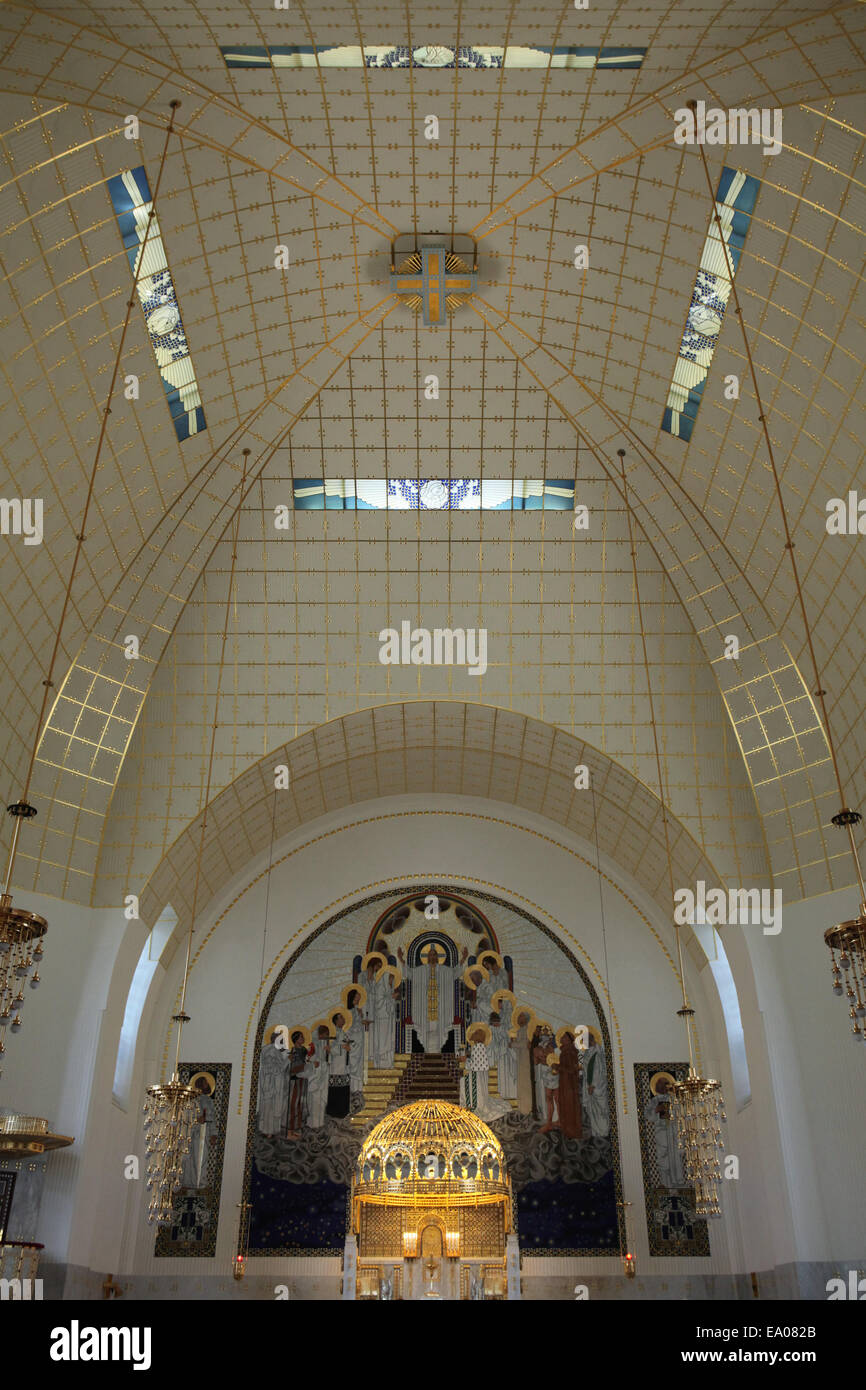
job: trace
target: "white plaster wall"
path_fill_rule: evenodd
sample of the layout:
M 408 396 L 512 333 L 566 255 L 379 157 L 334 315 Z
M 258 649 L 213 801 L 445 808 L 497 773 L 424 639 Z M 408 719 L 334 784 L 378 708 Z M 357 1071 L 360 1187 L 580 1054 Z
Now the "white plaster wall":
M 852 888 L 784 907 L 782 934 L 766 947 L 767 971 L 775 971 L 782 1000 L 774 1011 L 770 1048 L 777 1080 L 780 1112 L 785 1121 L 786 1162 L 790 1175 L 793 1217 L 798 1234 L 798 1259 L 866 1263 L 866 1208 L 862 1194 L 864 1140 L 866 1136 L 866 1044 L 853 1042 L 846 999 L 833 996 L 829 952 L 823 940 L 824 929 L 857 915 L 857 890 Z M 788 1025 L 785 1033 L 776 1020 L 783 1013 Z
M 600 995 L 605 956 L 594 849 L 550 828 L 541 818 L 504 816 L 488 803 L 412 798 L 355 806 L 353 823 L 347 816 L 332 816 L 275 847 L 265 957 L 268 976 L 264 997 L 283 963 L 311 930 L 357 897 L 389 888 L 395 893 L 422 880 L 450 883 L 471 897 L 473 888 L 502 895 L 536 915 L 562 937 L 581 960 Z M 672 967 L 673 937 L 636 884 L 627 885 L 634 907 L 609 883 L 603 883 L 608 974 L 625 1056 L 614 1049 L 624 1180 L 634 1211 L 634 1243 L 645 1268 L 674 1273 L 724 1273 L 740 1264 L 738 1225 L 734 1217 L 739 1194 L 732 1190 L 727 1218 L 713 1225 L 711 1260 L 656 1259 L 648 1264 L 632 1065 L 637 1060 L 679 1060 L 685 1056 L 677 980 Z M 207 941 L 192 973 L 182 1054 L 186 1060 L 232 1061 L 233 1071 L 217 1260 L 197 1263 L 227 1271 L 234 1248 L 246 1132 L 255 1016 L 250 1008 L 260 985 L 266 884 L 264 878 L 231 907 Z M 152 1258 L 153 1238 L 142 1219 L 143 1194 L 136 1195 L 127 1266 L 139 1273 L 190 1273 L 190 1261 Z M 178 949 L 155 1010 L 147 1046 L 149 1076 L 156 1077 L 183 963 Z M 703 1064 L 730 1082 L 716 1020 L 700 979 L 690 983 L 700 1017 Z M 234 882 L 195 934 L 202 940 L 243 885 Z M 619 1269 L 615 1258 L 587 1262 L 598 1273 Z M 664 941 L 656 940 L 636 909 L 641 907 Z M 738 1186 L 761 1182 L 753 1165 Z M 247 881 L 268 865 L 266 857 L 250 866 Z M 288 1274 L 295 1261 L 266 1262 Z M 731 1131 L 739 1130 L 739 1117 L 731 1116 Z M 603 862 L 603 869 L 614 878 L 613 866 Z M 245 1044 L 247 1066 L 241 1072 Z
M 75 1137 L 74 1145 L 48 1155 L 37 1237 L 46 1247 L 43 1259 L 64 1262 L 68 1259 L 76 1196 L 83 1171 L 94 1166 L 89 1120 L 92 1094 L 98 1097 L 95 1109 L 104 1111 L 112 1091 L 92 1090 L 98 1058 L 106 1053 L 101 1047 L 112 974 L 123 942 L 128 952 L 137 933 L 140 947 L 147 933 L 142 925 L 128 922 L 118 909 L 93 910 L 28 891 L 12 891 L 15 904 L 40 913 L 48 921 L 41 987 L 28 995 L 21 1033 L 8 1036 L 0 1090 L 0 1103 L 9 1111 L 37 1115 L 49 1120 L 55 1132 Z M 118 990 L 109 1007 L 110 1018 L 121 1021 L 126 997 Z M 92 1222 L 92 1214 L 79 1213 L 78 1219 Z M 86 1136 L 91 1146 L 85 1164 Z
M 863 1131 L 862 1069 L 866 1059 L 850 1042 L 844 1004 L 832 996 L 822 928 L 854 910 L 848 894 L 785 908 L 784 929 L 778 938 L 730 928 L 724 941 L 737 980 L 751 1075 L 752 1100 L 739 1114 L 734 1109 L 722 1013 L 710 974 L 687 954 L 687 977 L 700 1024 L 702 1065 L 722 1079 L 729 1097 L 728 1150 L 740 1156 L 741 1180 L 725 1185 L 725 1219 L 711 1225 L 712 1260 L 647 1259 L 632 1062 L 684 1056 L 676 979 L 669 959 L 638 913 L 641 908 L 673 956 L 673 933 L 638 887 L 605 860 L 601 868 L 629 894 L 634 907 L 607 881 L 603 885 L 609 982 L 624 1050 L 625 1086 L 614 1051 L 625 1194 L 633 1204 L 633 1239 L 642 1273 L 665 1276 L 763 1270 L 800 1261 L 863 1260 L 866 1218 L 857 1198 Z M 50 1158 L 38 1236 L 46 1245 L 46 1258 L 117 1275 L 228 1274 L 234 1247 L 246 1131 L 255 998 L 261 979 L 266 882 L 264 876 L 229 909 L 210 937 L 192 973 L 184 1058 L 232 1062 L 233 1070 L 217 1259 L 205 1261 L 153 1260 L 153 1234 L 144 1221 L 144 1184 L 123 1179 L 124 1156 L 143 1153 L 140 1110 L 146 1084 L 161 1077 L 165 1041 L 182 970 L 183 950 L 156 970 L 143 1017 L 129 1109 L 124 1112 L 110 1099 L 117 1045 L 127 991 L 147 930 L 112 909 L 89 910 L 26 893 L 21 900 L 50 919 L 42 988 L 30 997 L 24 1030 L 8 1043 L 0 1101 L 5 1107 L 44 1115 L 77 1143 Z M 266 992 L 287 956 L 323 919 L 368 893 L 414 886 L 418 879 L 451 882 L 471 897 L 473 888 L 504 896 L 546 922 L 578 955 L 599 992 L 604 959 L 594 850 L 541 819 L 480 801 L 412 798 L 366 803 L 320 821 L 275 847 L 265 950 Z M 265 855 L 227 889 L 196 930 L 196 948 L 246 884 L 268 866 Z M 255 1261 L 256 1270 L 280 1280 L 310 1268 L 304 1260 Z M 568 1273 L 615 1273 L 615 1259 L 576 1261 Z

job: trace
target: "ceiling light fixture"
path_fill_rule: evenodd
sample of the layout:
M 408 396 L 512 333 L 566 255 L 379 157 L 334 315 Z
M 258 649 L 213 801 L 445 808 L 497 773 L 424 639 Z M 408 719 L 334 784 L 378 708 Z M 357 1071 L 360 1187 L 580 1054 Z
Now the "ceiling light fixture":
M 246 495 L 247 472 L 250 448 L 243 449 L 243 472 L 233 519 L 231 561 L 225 606 L 208 762 L 201 806 L 202 815 L 186 946 L 186 952 L 178 1012 L 171 1017 L 177 1029 L 173 1075 L 170 1079 L 150 1086 L 143 1106 L 147 1170 L 146 1187 L 150 1194 L 147 1217 L 149 1223 L 164 1227 L 172 1222 L 174 1214 L 174 1195 L 182 1180 L 183 1163 L 191 1145 L 192 1127 L 197 1117 L 199 1095 L 195 1088 L 180 1080 L 180 1054 L 183 1026 L 191 1018 L 186 1012 L 186 1000 L 190 973 L 192 940 L 196 917 L 213 770 L 218 718 L 230 614 L 233 606 L 241 508 Z
M 855 1042 L 866 1042 L 866 888 L 853 828 L 862 821 L 862 813 L 848 807 L 826 705 L 827 692 L 823 686 L 795 554 L 788 516 L 742 310 L 736 287 L 729 249 L 722 238 L 736 315 L 739 321 L 769 462 L 773 477 L 785 538 L 784 548 L 788 553 L 815 684 L 813 695 L 819 704 L 824 731 L 837 787 L 841 809 L 831 817 L 832 824 L 845 831 L 853 864 L 854 877 L 859 893 L 859 915 L 824 930 L 824 939 L 830 951 L 833 994 L 845 997 L 852 1026 L 851 1032 Z M 698 145 L 708 186 L 712 191 L 712 186 L 704 146 Z M 696 112 L 698 103 L 691 101 L 688 106 Z M 718 207 L 714 201 L 714 213 L 718 223 Z
M 425 326 L 443 326 L 447 321 L 447 311 L 458 308 L 476 293 L 478 285 L 476 244 L 471 269 L 455 251 L 442 245 L 422 247 L 413 251 L 404 258 L 398 267 L 395 263 L 394 241 L 391 246 L 390 290 L 416 313 L 420 311 Z
M 696 1215 L 704 1217 L 721 1215 L 718 1184 L 721 1177 L 719 1157 L 722 1147 L 721 1123 L 726 1119 L 720 1082 L 703 1076 L 696 1070 L 693 1031 L 694 1010 L 689 1003 L 686 991 L 680 927 L 674 911 L 676 904 L 667 810 L 645 631 L 640 594 L 633 522 L 624 460 L 626 452 L 620 448 L 617 452 L 620 460 L 624 502 L 626 511 L 636 607 L 638 616 L 657 771 L 662 817 L 682 1004 L 677 1013 L 683 1020 L 687 1037 L 689 1064 L 687 1077 L 674 1083 L 671 1092 L 671 1112 L 683 1161 L 684 1175 L 695 1191 Z
M 75 539 L 76 543 L 46 674 L 42 682 L 43 692 L 22 793 L 6 810 L 14 821 L 3 891 L 0 895 L 0 1055 L 4 1052 L 7 1025 L 16 1034 L 22 1026 L 21 1010 L 25 1002 L 23 986 L 29 976 L 29 986 L 35 989 L 40 983 L 39 965 L 43 954 L 43 941 L 48 925 L 46 918 L 26 909 L 13 907 L 11 889 L 22 821 L 34 818 L 38 811 L 29 801 L 35 763 L 48 712 L 49 696 L 54 687 L 54 670 L 61 646 L 61 639 L 85 539 L 99 464 L 131 314 L 136 299 L 129 298 L 127 305 L 101 423 L 82 516 Z M 155 187 L 158 192 L 177 107 L 181 104 L 175 100 L 170 103 L 172 109 Z M 142 254 L 134 278 L 133 291 L 137 286 L 144 259 Z M 147 241 L 155 214 L 151 212 L 143 240 Z

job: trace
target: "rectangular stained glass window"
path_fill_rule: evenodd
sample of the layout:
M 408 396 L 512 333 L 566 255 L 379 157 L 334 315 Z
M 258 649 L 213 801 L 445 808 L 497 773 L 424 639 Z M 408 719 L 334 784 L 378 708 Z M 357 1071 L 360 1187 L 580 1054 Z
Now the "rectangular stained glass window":
M 319 478 L 294 480 L 294 505 L 296 509 L 337 510 L 391 509 L 401 510 L 573 510 L 575 489 L 574 481 L 447 479 L 340 480 Z
M 371 45 L 280 45 L 222 46 L 220 51 L 228 68 L 271 68 L 275 69 L 334 68 L 346 69 L 353 68 L 508 68 L 526 70 L 552 68 L 581 69 L 633 69 L 641 66 L 647 48 L 637 47 L 520 46 L 462 45 L 456 48 L 443 44 L 424 44 L 411 48 L 407 45 L 375 44 Z

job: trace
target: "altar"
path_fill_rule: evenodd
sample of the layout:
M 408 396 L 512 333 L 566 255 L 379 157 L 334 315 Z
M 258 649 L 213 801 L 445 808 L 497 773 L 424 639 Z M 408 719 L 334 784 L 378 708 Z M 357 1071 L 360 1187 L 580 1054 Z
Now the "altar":
M 491 1130 L 473 1112 L 446 1102 L 432 1099 L 415 1102 L 387 1115 L 371 1132 L 362 1146 L 352 1187 L 352 1225 L 344 1268 L 344 1296 L 378 1300 L 451 1301 L 507 1297 L 506 1257 L 512 1224 L 511 1189 L 500 1144 Z M 357 1266 L 351 1279 L 345 1273 L 354 1265 L 356 1250 Z
M 385 1261 L 358 1265 L 354 1297 L 363 1301 L 463 1301 L 501 1300 L 509 1297 L 507 1273 L 504 1262 L 468 1261 L 430 1256 L 405 1259 L 395 1266 Z

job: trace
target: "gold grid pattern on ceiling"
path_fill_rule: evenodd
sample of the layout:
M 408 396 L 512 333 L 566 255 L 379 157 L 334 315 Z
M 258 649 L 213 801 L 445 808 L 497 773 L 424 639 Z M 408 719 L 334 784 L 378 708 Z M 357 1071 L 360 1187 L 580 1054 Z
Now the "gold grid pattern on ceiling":
M 465 514 L 295 512 L 292 533 L 273 532 L 273 507 L 292 485 L 276 468 L 242 516 L 236 586 L 216 743 L 215 786 L 227 786 L 267 752 L 331 719 L 366 707 L 428 698 L 471 701 L 535 716 L 577 736 L 584 735 L 651 788 L 654 782 L 654 758 L 623 513 L 608 483 L 581 468 L 581 492 L 596 519 L 594 537 L 577 539 L 567 513 Z M 222 542 L 189 603 L 154 682 L 110 817 L 99 873 L 101 901 L 112 902 L 131 873 L 149 874 L 199 808 L 214 711 L 216 676 L 230 562 L 230 542 Z M 765 870 L 764 848 L 746 777 L 710 668 L 662 569 L 644 565 L 643 594 L 656 670 L 671 806 L 721 871 L 749 879 Z M 421 623 L 435 582 L 443 627 L 487 626 L 489 669 L 481 678 L 454 667 L 381 666 L 378 631 L 403 617 Z M 440 726 L 430 731 L 435 766 L 431 789 L 440 784 L 456 745 Z M 551 751 L 548 778 L 573 791 L 574 765 Z M 461 786 L 463 794 L 492 795 L 489 777 L 481 771 Z M 519 804 L 516 786 L 495 785 L 495 797 Z M 549 448 L 561 430 L 564 451 L 569 444 L 565 427 L 557 422 Z M 404 789 L 389 782 L 378 793 Z
M 727 104 L 762 90 L 785 106 L 785 149 L 774 161 L 747 147 L 715 155 L 763 179 L 738 281 L 795 524 L 799 555 L 845 769 L 863 781 L 862 702 L 852 678 L 863 643 L 862 560 L 852 543 L 825 536 L 823 502 L 855 485 L 859 451 L 863 150 L 855 43 L 863 6 L 825 12 L 781 5 L 757 24 L 749 8 L 684 7 L 578 14 L 581 42 L 648 44 L 642 69 L 623 73 L 225 72 L 218 42 L 372 42 L 442 29 L 442 10 L 336 5 L 325 14 L 260 15 L 250 7 L 130 6 L 121 30 L 114 10 L 66 5 L 5 7 L 4 126 L 3 320 L 16 345 L 2 373 L 10 493 L 46 496 L 46 543 L 36 552 L 5 543 L 8 662 L 4 670 L 4 771 L 14 787 L 25 756 L 46 645 L 68 566 L 101 400 L 130 281 L 103 180 L 131 163 L 153 168 L 169 96 L 182 95 L 181 136 L 170 153 L 159 214 L 207 412 L 209 432 L 177 449 L 141 323 L 135 323 L 123 364 L 150 385 L 134 409 L 115 409 L 64 656 L 72 663 L 66 709 L 47 740 L 37 786 L 44 817 L 29 844 L 34 879 L 45 891 L 88 897 L 110 799 L 146 689 L 180 671 L 181 727 L 147 710 L 106 849 L 124 844 L 129 873 L 142 874 L 183 819 L 156 821 L 138 770 L 209 718 L 195 671 L 205 657 L 205 625 L 183 607 L 191 594 L 202 611 L 219 591 L 220 551 L 209 557 L 230 512 L 241 444 L 248 443 L 263 466 L 260 503 L 284 480 L 326 468 L 331 475 L 569 476 L 575 462 L 588 494 L 607 486 L 594 442 L 609 457 L 627 424 L 640 434 L 724 540 L 731 557 L 722 611 L 749 626 L 753 656 L 739 684 L 719 664 L 717 540 L 684 531 L 681 515 L 649 469 L 637 493 L 644 525 L 670 575 L 654 626 L 666 664 L 670 794 L 682 815 L 699 782 L 694 747 L 727 762 L 716 802 L 689 826 L 712 855 L 725 840 L 748 858 L 759 844 L 753 828 L 731 835 L 745 781 L 700 663 L 714 663 L 766 825 L 771 863 L 790 897 L 834 883 L 824 743 L 797 672 L 802 643 L 755 411 L 746 388 L 735 410 L 720 394 L 723 370 L 746 372 L 735 324 L 727 323 L 691 446 L 659 433 L 662 408 L 708 214 L 697 158 L 672 147 L 670 111 L 690 86 Z M 525 562 L 531 604 L 568 605 L 569 618 L 510 642 L 507 700 L 533 670 L 537 689 L 518 690 L 517 705 L 611 749 L 611 719 L 575 698 L 605 665 L 605 700 L 624 668 L 637 710 L 633 748 L 612 747 L 641 766 L 640 689 L 610 645 L 561 682 L 570 654 L 599 641 L 587 617 L 623 560 L 581 563 L 560 519 L 537 516 L 515 550 L 515 524 L 479 514 L 450 522 L 422 588 L 425 609 L 488 601 L 485 549 L 504 546 Z M 434 340 L 445 384 L 437 417 L 420 420 L 419 383 L 434 346 L 397 309 L 384 324 L 388 229 L 458 232 L 481 232 L 482 302 Z M 264 729 L 281 739 L 365 698 L 353 616 L 343 647 L 327 629 L 323 668 L 301 709 L 302 664 L 268 647 Z M 375 572 L 391 602 L 414 601 L 390 587 L 395 520 L 376 517 L 380 551 L 353 519 L 309 518 L 292 571 L 341 583 L 326 551 L 340 543 L 348 575 Z M 551 43 L 575 41 L 563 5 L 484 11 L 485 39 Z M 212 465 L 193 509 L 177 494 L 233 427 L 288 381 Z M 281 567 L 249 500 L 245 544 L 269 552 L 249 573 L 276 583 Z M 116 646 L 133 613 L 147 635 L 144 661 L 132 672 Z M 181 765 L 162 782 L 188 814 L 198 779 Z M 478 40 L 478 17 L 456 5 L 446 20 L 456 35 Z M 435 149 L 422 138 L 424 108 L 440 109 L 444 133 Z M 122 116 L 133 106 L 145 122 L 140 146 L 122 139 Z M 268 270 L 276 240 L 293 248 L 291 276 Z M 569 253 L 579 240 L 591 246 L 591 274 L 574 272 Z M 138 860 L 127 842 L 130 798 L 139 798 Z M 153 530 L 145 584 L 134 556 Z M 588 606 L 572 605 L 574 565 Z M 590 442 L 577 456 L 571 420 Z M 399 541 L 423 556 L 414 528 Z M 620 646 L 629 624 L 614 619 Z

